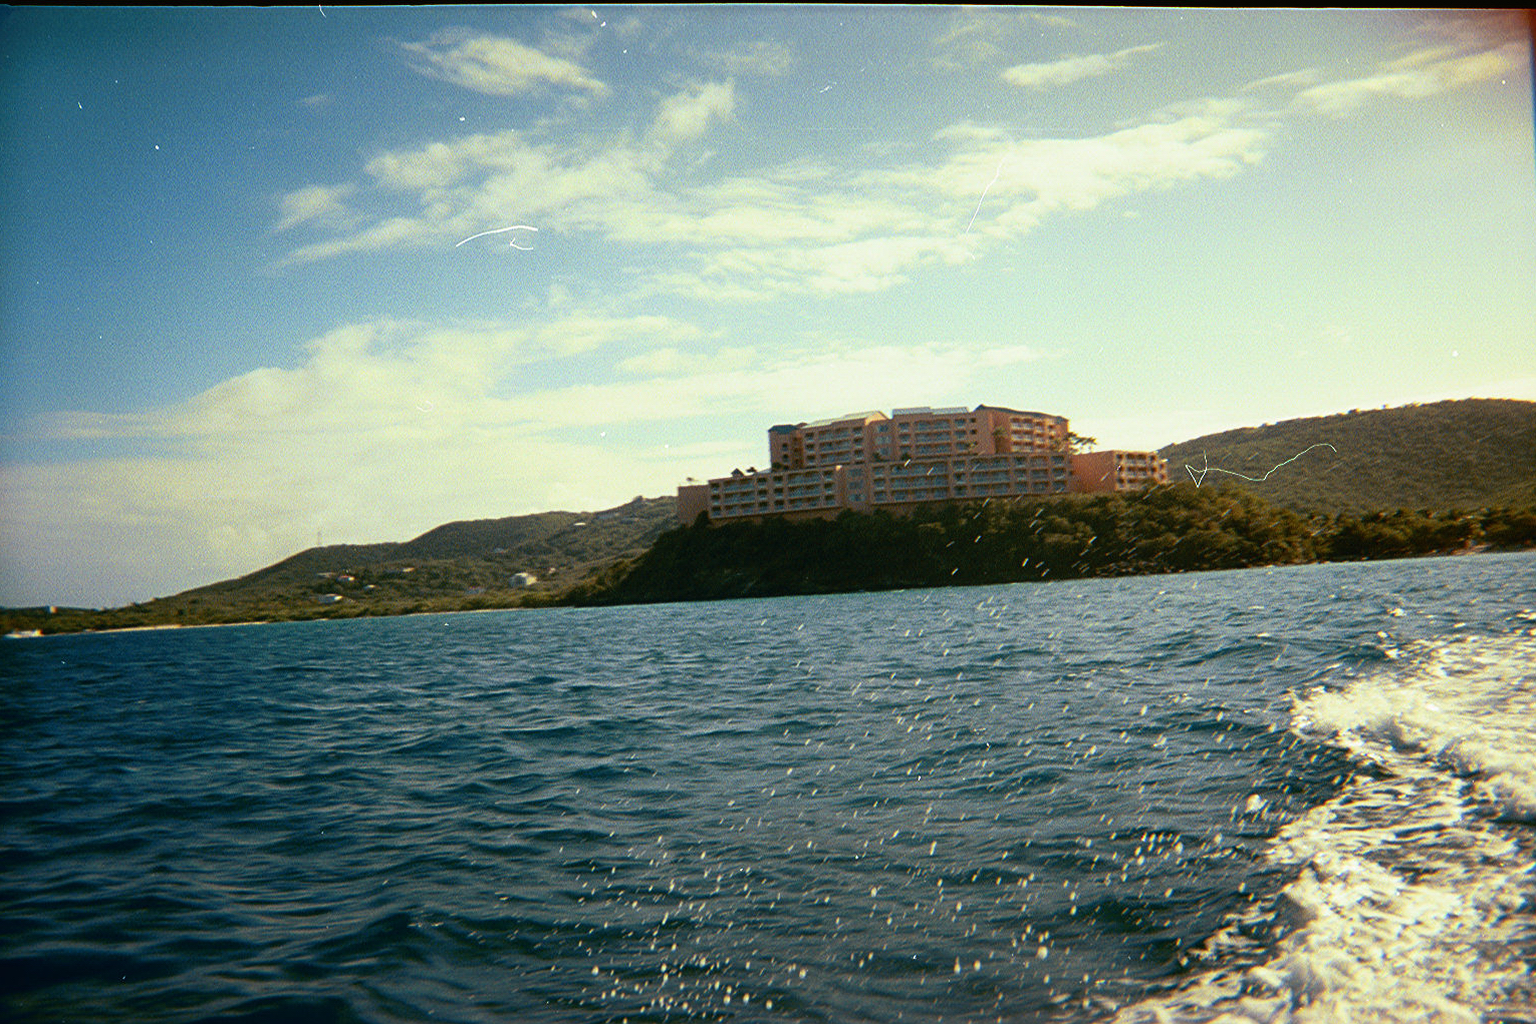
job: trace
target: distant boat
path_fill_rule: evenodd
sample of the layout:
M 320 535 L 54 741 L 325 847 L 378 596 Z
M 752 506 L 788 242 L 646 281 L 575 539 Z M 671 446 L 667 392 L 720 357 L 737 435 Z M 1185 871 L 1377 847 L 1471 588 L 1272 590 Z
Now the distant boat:
M 19 639 L 41 637 L 43 634 L 40 629 L 31 629 L 27 630 L 14 630 L 7 634 L 7 638 Z

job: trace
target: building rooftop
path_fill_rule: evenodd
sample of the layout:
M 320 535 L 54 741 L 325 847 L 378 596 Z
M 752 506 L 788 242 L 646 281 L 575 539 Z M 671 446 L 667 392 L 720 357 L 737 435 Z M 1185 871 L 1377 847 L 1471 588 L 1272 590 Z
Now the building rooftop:
M 892 416 L 917 415 L 951 415 L 968 413 L 970 410 L 965 407 L 953 407 L 935 408 L 924 406 L 893 409 Z
M 883 412 L 878 410 L 859 411 L 839 416 L 827 418 L 799 425 L 803 427 L 816 428 L 851 421 L 865 421 L 871 418 L 883 419 L 887 418 Z
M 992 410 L 1017 415 L 1044 417 L 1055 419 L 1063 418 L 1057 414 L 1051 414 L 1037 411 L 1019 410 L 1007 407 L 986 404 L 982 404 L 977 406 L 975 411 L 988 410 Z

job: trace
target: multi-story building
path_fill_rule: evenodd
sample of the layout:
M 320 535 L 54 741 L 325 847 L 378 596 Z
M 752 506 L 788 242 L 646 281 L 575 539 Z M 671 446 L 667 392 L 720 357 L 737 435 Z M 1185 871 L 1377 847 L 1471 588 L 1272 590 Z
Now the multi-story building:
M 1075 454 L 1073 460 L 1074 490 L 1086 493 L 1132 490 L 1153 484 L 1168 482 L 1166 462 L 1152 452 L 1107 450 Z
M 844 509 L 902 509 L 928 502 L 1131 489 L 1168 480 L 1165 465 L 1154 453 L 1117 451 L 1071 454 L 1067 418 L 980 404 L 976 409 L 923 407 L 858 413 L 813 423 L 781 424 L 768 428 L 770 468 L 762 472 L 754 468 L 679 489 L 678 515 L 687 524 L 703 511 L 712 520 L 769 515 L 828 515 Z

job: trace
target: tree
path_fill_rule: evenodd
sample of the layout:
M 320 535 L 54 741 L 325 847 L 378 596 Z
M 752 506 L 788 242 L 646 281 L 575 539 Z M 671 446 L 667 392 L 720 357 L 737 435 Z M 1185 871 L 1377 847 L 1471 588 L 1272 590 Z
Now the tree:
M 1090 450 L 1098 443 L 1095 437 L 1080 435 L 1070 431 L 1065 437 L 1059 437 L 1054 440 L 1051 446 L 1051 450 L 1064 453 L 1078 453 Z

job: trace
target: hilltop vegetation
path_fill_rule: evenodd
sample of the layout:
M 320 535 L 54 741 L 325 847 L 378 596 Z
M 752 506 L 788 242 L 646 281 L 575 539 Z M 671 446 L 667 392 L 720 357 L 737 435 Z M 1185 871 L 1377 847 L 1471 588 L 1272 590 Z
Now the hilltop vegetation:
M 1258 478 L 1286 462 L 1262 481 L 1245 481 L 1214 471 L 1205 476 L 1201 489 L 1240 487 L 1276 505 L 1307 513 L 1334 513 L 1400 509 L 1467 510 L 1489 507 L 1522 507 L 1536 504 L 1536 403 L 1501 399 L 1471 399 L 1292 420 L 1212 434 L 1165 447 L 1159 453 L 1168 461 L 1171 480 L 1191 480 L 1187 465 L 1197 476 L 1206 465 Z M 1334 448 L 1317 448 L 1287 462 L 1318 443 Z
M 834 520 L 731 522 L 712 527 L 703 522 L 665 534 L 643 555 L 579 586 L 567 599 L 582 604 L 632 603 L 1010 582 L 1218 569 L 1464 551 L 1482 547 L 1512 548 L 1536 544 L 1536 510 L 1426 513 L 1402 512 L 1305 516 L 1273 505 L 1238 488 L 1198 488 L 1187 482 L 1126 494 L 1025 499 L 923 508 L 910 517 L 846 512 Z

